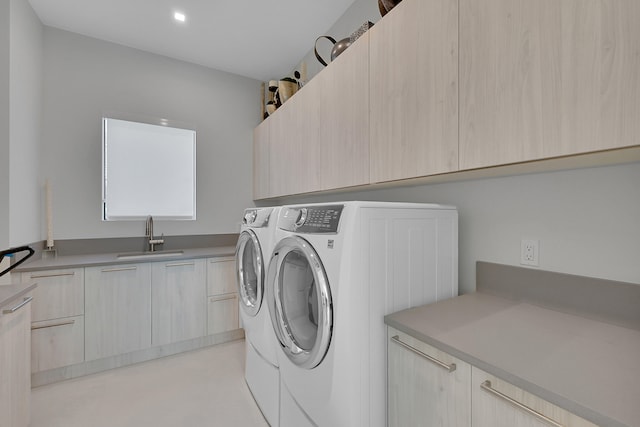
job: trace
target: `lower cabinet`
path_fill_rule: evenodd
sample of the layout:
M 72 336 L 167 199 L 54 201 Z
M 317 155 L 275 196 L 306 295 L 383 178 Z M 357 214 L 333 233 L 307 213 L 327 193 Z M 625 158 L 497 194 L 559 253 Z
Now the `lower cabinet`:
M 30 421 L 30 399 L 31 387 L 29 362 L 30 358 L 30 334 L 31 308 L 30 297 L 22 297 L 9 302 L 4 306 L 0 307 L 0 426 L 27 427 Z
M 223 295 L 211 296 L 208 297 L 208 319 L 207 332 L 209 335 L 234 330 L 239 328 L 238 313 L 239 303 L 237 293 Z
M 80 363 L 84 361 L 84 316 L 77 316 L 73 317 L 33 322 L 31 325 L 31 372 L 34 373 Z
M 437 426 L 448 427 L 471 427 L 471 421 L 471 366 L 464 362 L 396 330 L 389 328 L 388 354 L 388 426 L 393 427 L 416 426 L 433 427 Z
M 151 347 L 151 263 L 146 263 L 85 268 L 85 360 L 89 361 Z
M 575 427 L 597 427 L 596 425 L 511 384 L 474 367 L 472 371 L 472 401 L 473 427 L 546 427 L 550 426 Z
M 84 362 L 84 307 L 85 303 L 84 286 L 84 268 L 73 268 L 21 273 L 21 279 L 23 283 L 36 282 L 38 286 L 33 290 L 33 298 L 31 334 L 31 372 L 34 373 Z
M 206 320 L 206 267 L 204 258 L 191 260 L 153 263 L 152 270 L 152 334 L 151 345 L 156 346 L 205 336 Z
M 238 298 L 235 274 L 235 256 L 209 258 L 146 262 L 21 273 L 22 282 L 35 282 L 39 285 L 33 292 L 32 314 L 30 324 L 30 374 L 37 374 L 36 383 L 66 374 L 58 372 L 51 374 L 47 371 L 180 342 L 199 339 L 209 335 L 239 330 Z M 195 345 L 204 345 L 211 339 L 189 343 L 183 348 L 191 348 Z
M 239 305 L 235 275 L 235 257 L 222 257 L 209 259 L 207 265 L 207 333 L 208 335 L 234 330 L 239 328 L 239 322 L 238 311 Z
M 403 333 L 388 327 L 388 426 L 497 427 L 545 427 L 552 426 L 575 427 L 596 427 L 596 425 L 540 398 Z

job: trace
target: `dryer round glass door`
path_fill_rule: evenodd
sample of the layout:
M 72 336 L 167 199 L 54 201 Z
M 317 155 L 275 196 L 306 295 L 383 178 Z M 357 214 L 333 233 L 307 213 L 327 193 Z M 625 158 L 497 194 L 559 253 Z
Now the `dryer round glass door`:
M 330 289 L 326 273 L 316 251 L 305 239 L 297 236 L 291 236 L 280 241 L 274 250 L 269 266 L 267 285 L 267 296 L 274 329 L 287 357 L 298 366 L 309 369 L 313 368 L 321 362 L 329 347 L 332 330 L 332 302 Z
M 255 233 L 250 230 L 245 230 L 240 235 L 236 249 L 236 268 L 237 280 L 242 309 L 249 315 L 255 316 L 258 312 L 262 303 L 264 284 L 264 262 L 259 241 Z

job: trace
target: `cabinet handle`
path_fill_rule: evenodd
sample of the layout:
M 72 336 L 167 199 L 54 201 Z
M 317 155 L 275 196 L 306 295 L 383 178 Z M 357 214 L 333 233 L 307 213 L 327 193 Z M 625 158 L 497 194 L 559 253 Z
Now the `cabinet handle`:
M 225 301 L 227 300 L 236 299 L 238 295 L 232 294 L 231 295 L 227 295 L 210 297 L 210 301 L 213 302 Z
M 104 273 L 109 272 L 130 271 L 137 270 L 137 267 L 133 266 L 135 267 L 114 268 L 108 269 L 103 269 L 100 271 Z
M 166 264 L 166 267 L 170 267 L 187 266 L 195 266 L 195 263 L 193 262 L 184 262 L 182 263 L 170 263 Z
M 33 326 L 32 325 L 31 330 L 35 330 L 49 328 L 62 326 L 69 325 L 73 325 L 75 322 L 75 320 L 68 320 L 70 321 L 65 321 L 57 323 L 45 325 L 41 325 Z
M 491 394 L 517 408 L 539 419 L 544 422 L 556 427 L 563 427 L 563 425 L 535 410 L 517 401 L 493 388 L 490 380 L 485 380 L 480 386 L 483 390 Z
M 234 258 L 224 258 L 222 259 L 213 259 L 209 261 L 212 264 L 216 263 L 220 263 L 233 262 L 234 260 Z
M 74 276 L 75 274 L 75 272 L 72 272 L 68 273 L 56 273 L 50 274 L 34 275 L 30 275 L 31 279 L 42 278 L 55 277 L 70 276 Z
M 27 304 L 32 301 L 33 297 L 29 296 L 31 297 L 25 297 L 21 303 L 10 309 L 3 310 L 3 314 L 11 314 L 15 312 Z
M 399 345 L 416 354 L 426 359 L 451 373 L 452 372 L 455 371 L 457 367 L 455 363 L 448 364 L 432 357 L 421 351 L 407 344 L 400 340 L 398 335 L 391 337 L 391 340 Z

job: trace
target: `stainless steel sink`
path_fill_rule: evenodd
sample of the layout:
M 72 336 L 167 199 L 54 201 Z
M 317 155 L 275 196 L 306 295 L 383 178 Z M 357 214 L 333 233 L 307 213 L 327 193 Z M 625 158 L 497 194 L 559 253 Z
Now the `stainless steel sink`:
M 184 251 L 180 250 L 172 251 L 166 250 L 168 251 L 140 252 L 132 252 L 120 254 L 116 255 L 118 259 L 140 259 L 159 258 L 176 256 L 183 255 Z

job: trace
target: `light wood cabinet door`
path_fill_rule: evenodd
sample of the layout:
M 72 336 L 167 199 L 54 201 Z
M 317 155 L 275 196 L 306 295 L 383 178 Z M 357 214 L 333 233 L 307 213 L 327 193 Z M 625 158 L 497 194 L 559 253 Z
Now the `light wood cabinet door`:
M 212 258 L 208 259 L 207 268 L 207 295 L 211 296 L 215 295 L 228 294 L 237 292 L 235 257 L 221 257 L 217 258 Z
M 316 98 L 310 101 L 316 104 L 317 121 L 310 138 L 317 145 L 320 165 L 320 190 L 329 190 L 366 184 L 370 183 L 369 161 L 369 37 L 368 32 L 355 41 L 345 52 L 335 59 L 309 83 Z
M 84 268 L 78 268 L 76 269 L 65 269 L 29 272 L 22 273 L 21 280 L 24 283 L 36 282 L 38 286 L 33 290 L 32 313 L 32 321 L 36 322 L 38 321 L 76 316 L 84 314 Z
M 354 186 L 369 183 L 369 117 L 368 36 L 366 33 L 310 81 L 269 118 L 270 172 L 270 196 L 281 196 Z
M 209 295 L 207 299 L 207 333 L 208 335 L 234 330 L 239 328 L 239 320 L 238 313 L 239 305 L 236 280 L 236 274 L 235 257 L 209 258 L 207 266 L 207 294 Z
M 204 258 L 197 260 L 185 260 L 153 263 L 152 270 L 152 345 L 157 346 L 204 336 L 206 325 L 206 267 Z
M 210 335 L 234 330 L 239 328 L 239 321 L 238 312 L 239 306 L 238 295 L 236 292 L 231 294 L 212 296 L 208 297 L 208 322 L 207 333 Z
M 89 361 L 105 357 L 122 354 L 150 347 L 151 343 L 151 263 L 139 263 L 85 268 L 85 360 Z
M 466 363 L 394 329 L 388 328 L 388 426 L 393 427 L 416 426 L 433 427 L 471 427 L 471 366 Z M 456 364 L 454 370 L 451 370 L 452 364 Z
M 596 427 L 596 425 L 548 402 L 509 383 L 499 379 L 473 366 L 472 371 L 472 415 L 474 427 L 547 427 L 554 424 L 546 420 L 550 420 L 565 427 Z
M 460 0 L 460 169 L 470 169 L 637 145 L 640 132 L 640 60 L 638 53 L 640 46 L 640 2 L 613 0 L 489 0 L 480 2 L 473 0 Z
M 253 150 L 253 196 L 255 200 L 271 197 L 269 182 L 270 165 L 269 125 L 270 121 L 264 120 L 254 129 Z
M 458 0 L 405 0 L 367 32 L 370 36 L 371 182 L 381 182 L 450 172 L 458 170 Z
M 28 302 L 20 307 L 26 300 L 22 297 L 0 307 L 0 426 L 27 427 L 30 421 L 30 397 L 31 393 L 30 364 L 30 344 L 31 302 Z M 14 309 L 13 313 L 4 312 Z
M 318 97 L 320 88 L 310 82 L 277 110 L 273 115 L 268 118 L 270 132 L 269 137 L 270 155 L 269 180 L 270 194 L 275 197 L 315 191 L 320 189 L 320 171 L 318 138 L 312 134 L 318 131 L 320 121 Z
M 33 373 L 75 364 L 80 363 L 84 361 L 84 316 L 76 316 L 74 317 L 49 320 L 37 322 L 33 322 L 31 326 L 31 372 Z

